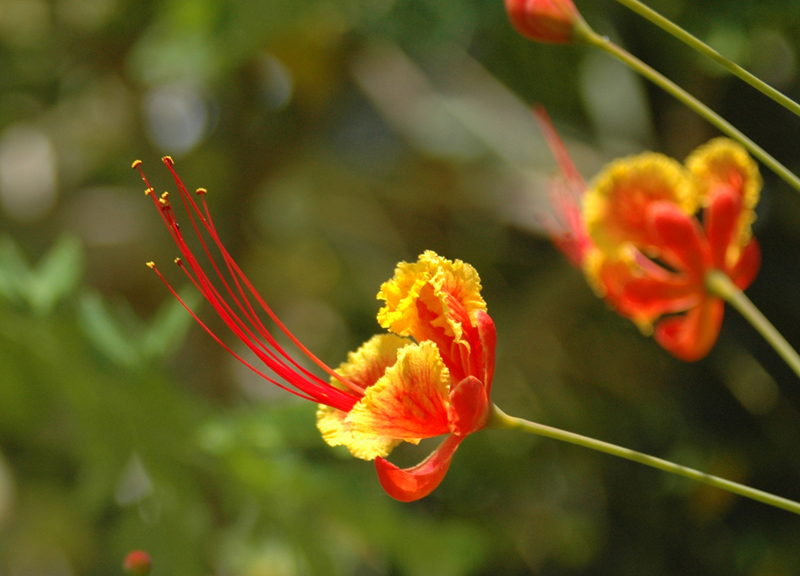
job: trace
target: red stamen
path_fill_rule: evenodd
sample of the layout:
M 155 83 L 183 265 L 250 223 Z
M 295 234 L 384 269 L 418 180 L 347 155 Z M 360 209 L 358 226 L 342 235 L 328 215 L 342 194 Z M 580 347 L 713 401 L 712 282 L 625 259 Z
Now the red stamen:
M 243 281 L 248 290 L 272 320 L 287 337 L 311 360 L 327 373 L 358 394 L 363 395 L 364 390 L 337 373 L 321 361 L 294 336 L 277 317 L 271 309 L 263 300 L 238 266 L 230 256 L 218 237 L 215 227 L 211 223 L 211 218 L 203 197 L 204 207 L 209 218 L 205 218 L 173 168 L 174 163 L 170 157 L 165 157 L 165 164 L 172 174 L 194 227 L 203 244 L 205 250 L 220 278 L 224 281 L 208 251 L 195 222 L 190 205 L 199 218 L 219 249 L 225 261 L 231 275 L 243 300 L 247 305 L 252 316 L 250 319 L 259 331 L 272 342 L 272 337 L 263 326 L 254 311 L 244 291 L 239 284 L 239 280 Z M 226 288 L 237 303 L 236 296 L 226 283 Z M 302 370 L 301 366 L 296 367 Z
M 147 187 L 146 194 L 151 197 L 173 239 L 177 245 L 188 266 L 178 257 L 175 262 L 212 306 L 232 332 L 267 366 L 286 382 L 288 386 L 264 374 L 235 353 L 212 332 L 180 298 L 152 262 L 148 264 L 191 315 L 212 337 L 239 361 L 266 380 L 300 397 L 347 411 L 363 396 L 364 390 L 335 372 L 316 357 L 289 331 L 266 304 L 221 243 L 204 198 L 202 202 L 205 215 L 200 210 L 173 169 L 174 162 L 167 156 L 163 160 L 175 179 L 183 203 L 201 245 L 218 278 L 233 301 L 233 306 L 226 300 L 209 279 L 183 238 L 167 193 L 157 198 L 141 167 L 141 161 L 135 161 L 131 167 L 138 169 Z M 343 391 L 334 387 L 298 364 L 277 342 L 263 324 L 252 306 L 242 283 L 272 320 L 297 347 L 310 359 L 352 391 Z M 195 218 L 195 214 L 223 257 L 229 274 L 235 286 L 235 290 L 231 288 L 212 255 Z M 197 193 L 204 196 L 206 189 L 198 189 Z

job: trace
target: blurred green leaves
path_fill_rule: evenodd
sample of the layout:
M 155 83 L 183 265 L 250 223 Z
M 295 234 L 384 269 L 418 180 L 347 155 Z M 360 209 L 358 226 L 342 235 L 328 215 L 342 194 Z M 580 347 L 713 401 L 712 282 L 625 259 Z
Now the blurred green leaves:
M 189 328 L 195 321 L 178 300 L 167 298 L 149 322 L 144 322 L 139 319 L 127 301 L 120 301 L 112 308 L 98 292 L 88 291 L 79 298 L 78 305 L 79 322 L 85 334 L 95 347 L 109 359 L 123 368 L 138 369 L 144 368 L 154 361 L 164 359 L 177 349 L 183 341 Z M 198 291 L 186 289 L 179 294 L 188 307 L 195 311 L 202 299 Z
M 27 306 L 33 314 L 40 317 L 47 316 L 60 301 L 72 293 L 82 278 L 84 260 L 83 249 L 79 240 L 72 235 L 62 235 L 41 259 L 35 268 L 29 265 L 12 238 L 8 236 L 0 237 L 0 295 L 13 304 Z

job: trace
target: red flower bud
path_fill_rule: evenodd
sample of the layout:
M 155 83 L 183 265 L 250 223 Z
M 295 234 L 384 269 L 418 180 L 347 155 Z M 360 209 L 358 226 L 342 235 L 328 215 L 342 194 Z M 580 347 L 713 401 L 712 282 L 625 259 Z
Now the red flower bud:
M 562 44 L 571 42 L 575 24 L 580 18 L 579 13 L 571 0 L 505 0 L 506 9 L 512 23 L 519 33 L 528 39 L 540 42 Z
M 132 576 L 145 576 L 149 573 L 152 564 L 151 557 L 146 552 L 139 550 L 134 550 L 129 553 L 124 560 L 123 567 L 124 571 Z

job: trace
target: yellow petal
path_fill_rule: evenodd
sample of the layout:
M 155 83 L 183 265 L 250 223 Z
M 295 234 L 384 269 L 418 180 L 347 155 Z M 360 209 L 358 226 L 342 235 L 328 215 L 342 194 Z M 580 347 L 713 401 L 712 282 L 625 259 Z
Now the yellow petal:
M 353 456 L 365 460 L 372 460 L 378 457 L 386 457 L 403 440 L 383 437 L 366 437 L 362 436 L 355 440 L 352 436 L 349 423 L 344 421 L 348 413 L 325 405 L 320 405 L 317 414 L 317 426 L 320 431 L 325 442 L 331 446 L 345 445 Z
M 648 246 L 648 236 L 646 224 L 646 212 L 649 204 L 658 201 L 667 201 L 675 203 L 688 214 L 693 214 L 697 208 L 697 188 L 689 172 L 679 163 L 663 155 L 655 153 L 646 153 L 618 160 L 610 164 L 594 180 L 584 199 L 584 213 L 589 234 L 600 249 L 613 258 L 629 244 Z
M 338 367 L 336 371 L 347 379 L 364 389 L 371 386 L 385 374 L 385 370 L 396 363 L 398 350 L 413 342 L 407 338 L 402 338 L 392 334 L 380 334 L 372 337 L 354 352 L 349 352 L 347 360 Z M 338 380 L 331 378 L 331 383 L 337 387 L 345 388 Z
M 738 246 L 745 246 L 750 240 L 752 223 L 755 219 L 754 209 L 759 200 L 763 182 L 757 164 L 740 144 L 723 137 L 712 140 L 696 149 L 686 160 L 686 165 L 698 181 L 701 200 L 705 202 L 716 186 L 727 186 L 734 189 L 742 196 L 742 209 L 738 224 Z
M 430 340 L 419 344 L 408 345 L 399 351 L 397 361 L 376 384 L 368 389 L 365 395 L 352 409 L 345 420 L 351 424 L 351 433 L 354 438 L 367 440 L 376 437 L 389 437 L 411 441 L 444 434 L 449 432 L 447 409 L 449 402 L 449 389 L 450 375 L 442 360 L 437 347 Z
M 744 208 L 754 209 L 759 200 L 762 181 L 757 164 L 742 146 L 728 138 L 720 137 L 712 140 L 696 149 L 686 160 L 687 167 L 698 179 L 700 188 L 701 200 L 705 200 L 706 196 L 715 186 L 722 185 L 730 186 L 741 193 Z
M 347 361 L 338 366 L 337 372 L 354 383 L 365 389 L 375 384 L 396 361 L 398 350 L 411 343 L 409 339 L 401 338 L 391 334 L 376 335 L 365 343 L 358 350 L 349 353 Z M 345 445 L 355 457 L 367 460 L 386 456 L 402 441 L 392 438 L 376 437 L 353 440 L 350 423 L 346 421 L 347 413 L 325 405 L 320 405 L 317 414 L 317 425 L 325 442 L 332 446 Z M 345 388 L 338 380 L 332 378 L 331 382 L 335 387 Z
M 469 321 L 478 310 L 486 311 L 486 305 L 480 294 L 481 287 L 478 273 L 472 266 L 459 260 L 451 261 L 441 257 L 431 251 L 427 251 L 414 263 L 401 262 L 396 269 L 394 278 L 383 284 L 376 298 L 384 300 L 387 304 L 377 313 L 380 325 L 399 335 L 412 336 L 419 341 L 426 340 L 430 325 L 442 329 L 447 337 L 460 341 L 462 333 L 462 321 Z M 420 319 L 417 302 L 423 303 L 433 318 Z

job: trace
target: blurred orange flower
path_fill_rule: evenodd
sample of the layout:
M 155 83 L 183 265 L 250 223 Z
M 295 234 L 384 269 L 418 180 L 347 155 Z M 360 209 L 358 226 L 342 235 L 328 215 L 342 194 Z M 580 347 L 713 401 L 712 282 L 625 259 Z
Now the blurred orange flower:
M 741 146 L 725 138 L 717 138 L 694 151 L 683 165 L 661 154 L 646 153 L 611 162 L 588 187 L 584 184 L 544 111 L 538 108 L 535 115 L 562 169 L 563 182 L 553 185 L 553 215 L 544 220 L 552 238 L 574 264 L 583 270 L 594 290 L 622 315 L 633 320 L 646 334 L 654 331 L 656 341 L 677 358 L 690 362 L 704 357 L 717 341 L 725 303 L 706 289 L 707 276 L 716 271 L 726 274 L 737 287 L 744 290 L 755 278 L 760 266 L 760 250 L 750 231 L 762 183 L 756 164 Z M 702 209 L 702 222 L 695 216 Z

